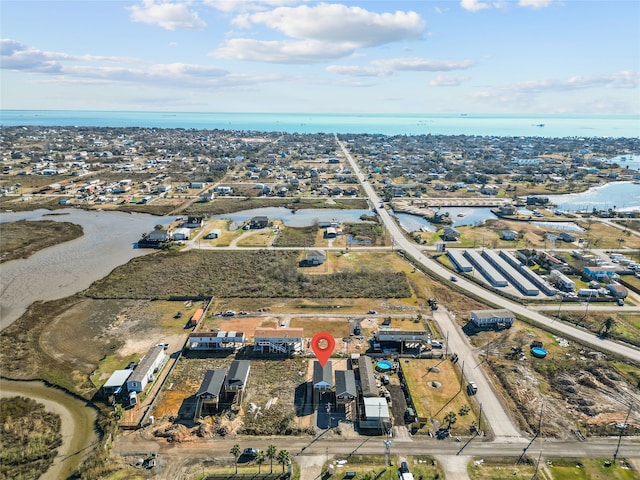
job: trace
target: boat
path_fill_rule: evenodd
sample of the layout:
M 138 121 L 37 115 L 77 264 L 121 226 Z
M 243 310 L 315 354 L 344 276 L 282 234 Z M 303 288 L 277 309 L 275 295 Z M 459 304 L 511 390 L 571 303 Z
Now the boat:
M 461 218 L 466 216 L 466 213 L 462 212 L 460 213 L 459 214 L 458 212 L 457 217 L 460 217 Z

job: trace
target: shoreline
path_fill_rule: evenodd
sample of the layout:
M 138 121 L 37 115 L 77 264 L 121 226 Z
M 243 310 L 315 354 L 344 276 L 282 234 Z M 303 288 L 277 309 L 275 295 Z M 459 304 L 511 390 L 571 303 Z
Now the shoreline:
M 28 397 L 44 405 L 46 409 L 60 416 L 61 420 L 62 445 L 58 448 L 58 452 L 51 467 L 39 478 L 43 480 L 56 480 L 62 478 L 68 478 L 77 468 L 90 450 L 90 447 L 98 443 L 100 437 L 96 431 L 96 423 L 99 413 L 86 400 L 82 400 L 58 387 L 49 386 L 41 380 L 10 380 L 0 376 L 0 397 L 8 397 L 23 396 Z

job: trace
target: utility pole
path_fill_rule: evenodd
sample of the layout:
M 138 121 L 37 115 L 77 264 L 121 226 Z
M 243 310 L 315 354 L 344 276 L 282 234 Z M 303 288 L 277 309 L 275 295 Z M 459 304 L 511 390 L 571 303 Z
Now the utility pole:
M 629 418 L 632 409 L 633 403 L 634 402 L 630 402 L 629 409 L 627 415 L 623 424 L 620 429 L 620 433 L 618 439 L 616 450 L 613 456 L 613 463 L 615 464 L 619 450 L 622 436 L 624 431 L 627 427 L 628 418 Z

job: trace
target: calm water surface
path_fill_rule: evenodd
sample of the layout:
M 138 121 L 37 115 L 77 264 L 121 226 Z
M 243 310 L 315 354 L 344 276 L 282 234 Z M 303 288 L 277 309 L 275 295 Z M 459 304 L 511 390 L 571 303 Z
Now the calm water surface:
M 28 258 L 11 261 L 0 264 L 0 328 L 4 328 L 20 317 L 31 303 L 38 300 L 47 301 L 66 297 L 88 288 L 93 282 L 106 276 L 117 266 L 127 263 L 130 259 L 149 253 L 153 250 L 135 248 L 135 244 L 142 234 L 153 230 L 155 225 L 170 220 L 150 215 L 115 212 L 97 212 L 69 209 L 55 211 L 60 215 L 45 215 L 52 213 L 47 210 L 5 213 L 0 214 L 0 222 L 8 222 L 21 220 L 48 220 L 72 222 L 81 225 L 85 234 L 77 239 L 42 250 Z

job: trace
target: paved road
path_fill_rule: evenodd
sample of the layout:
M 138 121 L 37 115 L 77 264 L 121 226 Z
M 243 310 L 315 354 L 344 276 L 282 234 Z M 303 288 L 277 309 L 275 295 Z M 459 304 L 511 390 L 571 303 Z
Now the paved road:
M 465 380 L 461 387 L 466 389 L 467 382 L 473 380 L 479 388 L 475 398 L 482 406 L 482 424 L 479 428 L 486 428 L 486 421 L 490 425 L 494 435 L 498 441 L 509 439 L 520 439 L 522 436 L 508 412 L 504 409 L 497 392 L 493 389 L 493 385 L 487 375 L 475 350 L 468 342 L 466 336 L 461 330 L 454 317 L 441 305 L 438 310 L 433 313 L 433 318 L 438 324 L 444 336 L 447 340 L 447 348 L 450 353 L 456 352 L 459 356 L 459 364 L 464 369 L 463 374 Z
M 473 283 L 462 278 L 455 284 L 460 288 L 475 295 L 489 303 L 510 310 L 514 313 L 542 326 L 554 330 L 560 334 L 577 340 L 596 349 L 612 353 L 640 364 L 640 349 L 598 337 L 591 332 L 587 332 L 557 321 L 529 308 L 506 299 Z M 365 178 L 358 165 L 345 147 L 344 143 L 338 142 L 353 171 L 360 180 L 364 190 L 391 235 L 393 242 L 425 267 L 433 274 L 448 282 L 450 277 L 450 271 L 432 259 L 423 254 L 422 250 L 411 241 L 407 239 L 397 224 L 386 209 L 380 207 L 380 199 L 369 182 Z
M 114 453 L 122 455 L 142 456 L 147 453 L 157 452 L 165 464 L 182 463 L 191 463 L 185 460 L 201 461 L 212 458 L 233 460 L 229 452 L 234 443 L 244 448 L 248 446 L 265 450 L 271 443 L 278 449 L 287 449 L 295 462 L 305 465 L 307 460 L 355 454 L 384 455 L 383 439 L 379 437 L 369 437 L 354 439 L 327 439 L 291 437 L 245 438 L 218 439 L 184 444 L 172 444 L 162 440 L 148 440 L 141 438 L 138 432 L 121 434 L 113 449 Z M 421 455 L 490 457 L 497 456 L 514 458 L 514 463 L 531 441 L 525 438 L 499 441 L 487 441 L 480 438 L 462 438 L 460 442 L 449 439 L 441 441 L 422 437 L 415 437 L 411 440 L 401 441 L 392 439 L 391 454 L 407 456 Z M 560 441 L 552 439 L 538 438 L 531 443 L 528 454 L 532 457 L 539 455 L 542 450 L 543 457 L 552 458 L 611 458 L 616 451 L 618 438 L 593 439 L 587 442 L 571 441 Z M 640 458 L 640 438 L 622 438 L 617 458 Z M 159 478 L 168 478 L 160 474 Z M 453 475 L 446 478 L 458 478 Z

